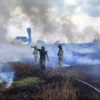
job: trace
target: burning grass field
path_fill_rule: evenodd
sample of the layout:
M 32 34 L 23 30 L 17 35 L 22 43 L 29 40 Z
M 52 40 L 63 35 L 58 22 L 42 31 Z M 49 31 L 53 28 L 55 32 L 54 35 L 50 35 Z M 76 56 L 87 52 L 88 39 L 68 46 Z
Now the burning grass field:
M 98 74 L 98 77 L 93 74 L 89 73 L 91 72 L 91 68 L 93 68 L 93 66 L 74 67 L 66 68 L 65 68 L 61 71 L 56 70 L 58 69 L 52 70 L 48 70 L 42 71 L 35 67 L 34 65 L 30 64 L 25 64 L 17 62 L 15 63 L 10 63 L 12 66 L 13 71 L 14 69 L 14 80 L 12 84 L 9 88 L 5 88 L 6 84 L 5 82 L 0 83 L 0 100 L 100 100 L 100 93 L 95 90 L 89 86 L 76 79 L 79 79 L 86 82 L 87 82 L 92 85 L 99 89 L 100 79 Z

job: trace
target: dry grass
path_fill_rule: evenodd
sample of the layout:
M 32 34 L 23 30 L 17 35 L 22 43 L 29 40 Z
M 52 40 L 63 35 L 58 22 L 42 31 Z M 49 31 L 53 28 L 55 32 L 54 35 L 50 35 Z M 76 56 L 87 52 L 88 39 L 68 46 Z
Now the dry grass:
M 13 86 L 15 87 L 26 86 L 32 83 L 40 83 L 38 82 L 43 81 L 38 78 L 34 77 L 27 77 L 25 78 L 24 78 L 18 81 L 14 81 L 12 85 Z
M 81 83 L 74 80 L 73 79 L 68 77 L 74 77 L 72 76 L 79 78 L 79 79 L 84 78 L 82 74 L 79 70 L 75 69 L 67 70 L 67 74 L 65 75 L 64 75 L 56 70 L 52 71 L 48 70 L 44 71 L 37 70 L 36 66 L 29 64 L 24 64 L 17 62 L 19 63 L 15 62 L 17 63 L 9 63 L 11 64 L 13 69 L 15 73 L 15 75 L 14 82 L 18 81 L 18 84 L 21 83 L 20 85 L 17 85 L 17 82 L 16 85 L 12 84 L 12 85 L 9 89 L 5 90 L 0 90 L 0 100 L 96 100 L 100 100 L 98 94 L 93 91 L 95 90 L 93 90 Z M 34 82 L 34 78 L 33 80 L 32 77 L 36 77 L 36 78 L 40 79 L 40 82 Z M 23 84 L 24 81 L 24 86 Z M 97 98 L 98 96 L 98 99 Z
M 32 64 L 25 64 L 18 62 L 14 62 L 16 63 L 10 63 L 15 74 L 15 80 L 17 80 L 21 78 L 22 78 L 33 75 L 34 68 Z
M 70 81 L 64 77 L 63 76 L 63 75 L 54 71 L 40 71 L 35 69 L 35 67 L 33 67 L 33 65 L 18 63 L 11 63 L 12 67 L 15 72 L 15 76 L 16 76 L 14 80 L 18 80 L 17 81 L 21 79 L 22 81 L 23 79 L 23 78 L 27 77 L 29 78 L 30 76 L 37 77 L 42 80 L 44 80 L 44 82 L 40 83 L 35 83 L 31 81 L 31 84 L 24 85 L 15 87 L 13 84 L 9 89 L 8 89 L 4 91 L 1 91 L 0 94 L 0 100 L 2 99 L 3 100 L 76 100 L 76 89 L 74 88 L 73 87 Z M 27 81 L 26 79 L 25 81 Z
M 67 76 L 70 77 L 74 77 L 79 79 L 83 79 L 82 80 L 86 78 L 86 77 L 80 70 L 74 69 L 68 69 L 67 72 Z
M 43 88 L 41 92 L 35 96 L 31 97 L 35 100 L 76 100 L 76 90 L 71 86 L 69 82 L 61 82 L 63 83 L 58 84 L 60 83 L 54 83 L 47 85 L 43 86 Z

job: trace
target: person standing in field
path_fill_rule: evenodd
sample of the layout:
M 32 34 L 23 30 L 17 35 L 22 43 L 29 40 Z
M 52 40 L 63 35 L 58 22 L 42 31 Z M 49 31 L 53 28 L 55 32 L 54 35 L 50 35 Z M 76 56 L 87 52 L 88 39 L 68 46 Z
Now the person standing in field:
M 64 52 L 61 44 L 58 44 L 59 51 L 58 52 L 59 65 L 61 69 L 63 66 L 63 61 L 62 63 L 63 59 Z
M 46 64 L 45 66 L 46 60 L 46 58 L 49 62 L 49 58 L 47 52 L 46 50 L 45 52 L 45 47 L 43 46 L 42 45 L 41 49 L 39 49 L 35 47 L 31 46 L 33 48 L 37 50 L 38 52 L 39 50 L 40 56 L 40 66 L 42 70 L 45 70 Z
M 37 48 L 37 46 L 35 46 L 36 49 L 34 49 L 33 56 L 34 54 L 35 64 L 38 64 L 38 51 L 36 50 Z

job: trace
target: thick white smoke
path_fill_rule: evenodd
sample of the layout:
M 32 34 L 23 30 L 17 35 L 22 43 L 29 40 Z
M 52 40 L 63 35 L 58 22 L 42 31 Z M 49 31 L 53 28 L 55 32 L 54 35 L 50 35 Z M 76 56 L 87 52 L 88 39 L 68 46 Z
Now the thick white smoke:
M 47 43 L 53 43 L 58 40 L 65 43 L 79 43 L 90 42 L 94 40 L 99 40 L 100 38 L 100 28 L 99 30 L 100 24 L 100 19 L 99 14 L 97 18 L 95 11 L 97 11 L 98 7 L 97 5 L 99 1 L 97 0 L 93 1 L 93 0 L 43 0 L 1 0 L 0 7 L 0 51 L 0 63 L 6 63 L 10 61 L 34 62 L 34 59 L 32 54 L 33 50 L 29 47 L 25 46 L 20 42 L 14 40 L 16 36 L 26 36 L 27 38 L 27 33 L 26 28 L 31 27 L 32 29 L 32 39 L 33 43 L 36 43 L 36 40 L 42 40 L 46 42 Z M 95 56 L 97 56 L 99 52 L 98 53 L 99 49 L 95 47 L 91 49 L 91 46 L 86 47 L 90 53 L 89 53 L 86 55 L 82 53 L 80 53 L 80 46 L 78 49 L 76 45 L 69 44 L 64 46 L 63 45 L 65 54 L 64 59 L 64 64 L 100 64 L 99 60 L 100 58 L 100 57 L 96 58 Z M 50 61 L 48 64 L 49 66 L 54 67 L 58 66 L 57 49 L 57 45 L 58 43 L 48 45 L 42 42 L 36 44 L 39 46 L 44 44 L 45 45 L 48 52 L 49 53 Z M 10 71 L 10 76 L 12 76 L 11 80 L 8 78 L 8 71 L 6 74 L 0 69 L 1 73 L 2 74 L 0 75 L 5 77 L 1 77 L 1 81 L 8 79 L 11 81 L 13 78 L 13 72 Z M 6 43 L 8 42 L 12 43 L 11 45 Z M 94 3 L 96 7 L 92 7 L 93 5 Z M 96 51 L 95 52 L 97 53 L 91 53 L 92 52 Z M 91 50 L 94 49 L 96 50 Z
M 99 64 L 99 56 L 97 59 L 96 57 L 99 52 L 99 48 L 100 48 L 97 44 L 93 43 L 92 42 L 92 46 L 88 44 L 65 44 L 63 45 L 64 53 L 64 63 L 67 64 L 74 64 L 72 63 L 77 64 Z M 3 50 L 0 53 L 1 59 L 0 57 L 1 64 L 2 62 L 4 63 L 9 62 L 13 61 L 11 62 L 20 61 L 25 62 L 27 61 L 32 62 L 34 61 L 34 57 L 32 53 L 35 50 L 33 49 L 29 46 L 27 46 L 23 45 L 23 46 L 19 44 L 20 45 L 11 44 L 5 45 L 7 44 L 3 45 L 5 44 L 1 45 L 0 49 Z M 43 45 L 47 48 L 46 49 L 48 52 L 50 59 L 49 65 L 52 66 L 54 66 L 50 64 L 55 64 L 53 65 L 58 66 L 58 57 L 57 59 L 58 47 L 57 49 L 58 42 L 51 44 L 46 44 L 46 43 L 42 41 L 38 41 L 36 45 L 39 47 L 37 48 L 41 48 L 42 44 Z M 9 49 L 6 49 L 7 48 Z M 6 55 L 3 55 L 4 54 Z
M 48 43 L 52 43 L 58 40 L 60 40 L 63 42 L 69 43 L 82 42 L 90 42 L 94 40 L 94 39 L 98 39 L 99 35 L 100 35 L 100 31 L 98 27 L 100 27 L 100 19 L 99 17 L 91 16 L 92 13 L 92 15 L 94 14 L 96 15 L 98 13 L 94 13 L 95 8 L 94 8 L 93 4 L 97 5 L 99 1 L 81 0 L 57 0 L 27 0 L 7 0 L 9 1 L 2 0 L 4 1 L 1 0 L 2 3 L 0 4 L 1 6 L 0 7 L 4 10 L 0 10 L 0 38 L 2 35 L 2 38 L 0 40 L 4 41 L 6 40 L 11 41 L 17 36 L 27 36 L 26 28 L 29 27 L 33 28 L 32 29 L 32 36 L 33 42 L 36 42 L 36 40 L 43 40 Z M 88 8 L 92 8 L 93 13 L 89 11 L 91 11 L 92 10 Z M 87 6 L 84 5 L 86 4 Z M 49 36 L 49 40 L 48 38 Z
M 33 49 L 30 46 L 18 44 L 19 43 L 15 44 L 14 43 L 12 44 L 1 44 L 0 47 L 0 51 L 1 49 L 0 54 L 0 82 L 4 81 L 8 83 L 7 86 L 8 87 L 12 84 L 14 76 L 14 73 L 10 66 L 6 63 L 11 62 L 17 62 L 30 63 L 34 63 Z M 74 65 L 96 65 L 100 64 L 100 56 L 98 55 L 100 50 L 100 43 L 93 43 L 89 44 L 90 43 L 86 44 L 63 44 L 64 54 L 63 64 L 64 66 L 67 65 L 73 66 Z M 57 53 L 58 53 L 58 49 L 57 47 L 59 42 L 56 42 L 52 44 L 46 44 L 46 43 L 42 41 L 38 41 L 36 45 L 37 45 L 39 49 L 42 45 L 46 47 L 46 51 L 48 51 L 48 53 L 50 61 L 48 63 L 47 61 L 47 66 L 55 68 L 57 68 L 59 67 Z
M 5 63 L 1 63 L 3 64 L 0 64 L 0 82 L 6 82 L 7 84 L 6 88 L 7 86 L 7 88 L 13 83 L 14 73 L 12 69 L 11 70 L 11 66 Z
M 69 65 L 78 64 L 99 64 L 100 62 L 99 60 L 100 58 L 99 56 L 97 56 L 99 52 L 100 47 L 98 46 L 98 42 L 97 44 L 93 43 L 89 44 L 63 44 L 64 54 L 64 59 L 63 63 L 66 64 L 71 64 Z M 22 62 L 33 63 L 34 61 L 34 57 L 33 53 L 34 49 L 33 49 L 29 46 L 14 44 L 2 44 L 0 47 L 1 51 L 0 52 L 0 62 L 2 63 L 13 62 L 17 62 L 15 61 L 20 62 L 20 61 Z M 57 55 L 58 51 L 57 45 L 58 47 L 58 42 L 51 44 L 46 44 L 46 43 L 42 41 L 38 41 L 36 45 L 39 47 L 37 48 L 41 48 L 42 44 L 43 45 L 45 46 L 47 51 L 48 51 L 48 54 L 50 58 L 50 62 L 48 64 L 49 66 L 54 67 L 58 66 L 58 59 Z
M 18 41 L 13 41 L 13 43 L 11 44 L 6 44 L 8 43 L 2 44 L 0 44 L 0 51 L 1 49 L 0 54 L 0 82 L 6 82 L 7 84 L 7 88 L 13 83 L 14 75 L 14 70 L 13 72 L 12 67 L 7 63 L 12 62 L 26 62 L 27 60 L 27 63 L 33 63 L 34 60 L 33 59 L 32 51 L 30 47 L 24 46 L 26 45 Z

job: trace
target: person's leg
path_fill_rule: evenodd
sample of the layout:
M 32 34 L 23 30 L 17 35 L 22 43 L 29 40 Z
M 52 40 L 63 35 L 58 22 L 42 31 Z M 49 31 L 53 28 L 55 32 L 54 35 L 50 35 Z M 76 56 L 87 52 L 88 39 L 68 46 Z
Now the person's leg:
M 40 58 L 40 67 L 42 71 L 42 60 Z
M 42 62 L 42 70 L 45 70 L 45 59 L 43 59 Z
M 35 64 L 36 62 L 36 56 L 34 56 L 35 60 Z
M 62 58 L 60 56 L 59 59 L 59 64 L 61 69 L 63 66 L 62 62 Z
M 36 56 L 35 59 L 36 64 L 38 64 L 38 56 Z
M 34 60 L 36 64 L 36 56 L 34 54 Z

